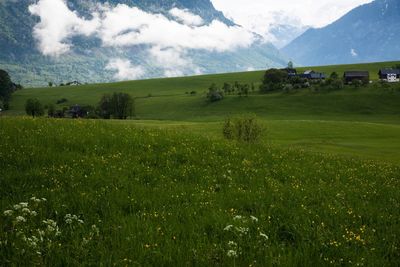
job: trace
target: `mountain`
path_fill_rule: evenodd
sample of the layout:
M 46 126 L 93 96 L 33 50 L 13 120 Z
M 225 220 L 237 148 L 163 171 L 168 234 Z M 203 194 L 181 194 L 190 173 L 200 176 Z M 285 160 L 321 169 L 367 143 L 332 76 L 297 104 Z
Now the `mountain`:
M 310 29 L 281 50 L 295 62 L 305 65 L 321 65 L 351 63 L 364 62 L 373 62 L 395 60 L 400 58 L 400 0 L 376 0 L 376 1 L 357 7 L 335 22 L 323 28 L 317 29 Z
M 309 26 L 285 24 L 276 23 L 278 24 L 270 24 L 269 27 L 269 33 L 273 38 L 272 43 L 278 48 L 282 48 L 289 44 L 290 43 L 295 39 L 305 32 L 305 31 L 309 29 Z
M 41 21 L 41 17 L 30 14 L 29 7 L 39 2 L 35 0 L 0 0 L 0 68 L 8 71 L 15 82 L 28 86 L 44 86 L 50 81 L 57 84 L 76 80 L 89 83 L 113 81 L 119 79 L 136 79 L 135 70 L 141 74 L 140 78 L 145 78 L 196 74 L 239 71 L 249 69 L 261 69 L 269 67 L 286 65 L 287 60 L 276 47 L 257 38 L 248 46 L 220 51 L 216 48 L 201 47 L 197 50 L 197 45 L 194 41 L 188 49 L 152 46 L 148 44 L 137 44 L 129 46 L 104 45 L 104 41 L 97 36 L 81 34 L 68 37 L 66 43 L 70 48 L 68 52 L 56 56 L 46 54 L 39 48 L 38 39 L 34 35 L 34 29 Z M 69 10 L 73 11 L 78 17 L 88 21 L 93 19 L 93 9 L 100 6 L 115 7 L 119 4 L 123 4 L 129 7 L 137 7 L 144 14 L 159 14 L 163 16 L 160 21 L 168 20 L 182 22 L 170 10 L 176 8 L 182 14 L 182 18 L 199 19 L 204 26 L 210 25 L 217 20 L 227 27 L 234 27 L 236 31 L 239 26 L 225 17 L 220 11 L 216 10 L 210 0 L 165 0 L 161 1 L 151 0 L 70 0 L 66 1 Z M 64 32 L 79 31 L 78 26 L 64 28 Z M 159 56 L 157 65 L 152 61 L 149 51 L 153 52 L 153 56 Z M 169 35 L 168 30 L 159 29 L 159 35 Z M 177 70 L 172 66 L 165 69 L 169 63 L 179 65 Z M 125 75 L 118 78 L 118 71 Z M 173 57 L 168 63 L 168 55 Z M 237 32 L 235 36 L 242 37 Z M 218 24 L 215 28 L 223 27 Z M 52 43 L 51 49 L 55 47 Z

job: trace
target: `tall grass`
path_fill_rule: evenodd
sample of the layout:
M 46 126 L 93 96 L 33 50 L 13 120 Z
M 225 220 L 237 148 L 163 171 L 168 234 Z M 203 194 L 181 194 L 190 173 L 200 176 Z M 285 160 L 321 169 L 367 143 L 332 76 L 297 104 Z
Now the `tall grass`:
M 204 138 L 176 131 L 140 129 L 126 124 L 108 124 L 102 121 L 56 120 L 13 118 L 2 118 L 0 124 L 0 265 L 101 265 L 208 266 L 212 265 L 229 266 L 305 266 L 336 265 L 395 266 L 400 262 L 400 215 L 399 168 L 389 164 L 348 159 L 291 149 L 273 149 L 261 144 L 240 144 Z

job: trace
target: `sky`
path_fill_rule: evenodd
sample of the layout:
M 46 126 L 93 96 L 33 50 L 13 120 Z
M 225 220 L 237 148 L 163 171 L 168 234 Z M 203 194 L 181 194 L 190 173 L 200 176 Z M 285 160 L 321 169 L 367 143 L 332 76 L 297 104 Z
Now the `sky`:
M 233 19 L 236 23 L 241 25 L 246 28 L 261 34 L 261 33 L 267 31 L 268 24 L 280 21 L 284 23 L 305 25 L 315 27 L 322 27 L 333 22 L 345 14 L 352 9 L 363 4 L 372 2 L 372 0 L 300 0 L 302 1 L 291 0 L 212 0 L 214 6 L 228 17 Z

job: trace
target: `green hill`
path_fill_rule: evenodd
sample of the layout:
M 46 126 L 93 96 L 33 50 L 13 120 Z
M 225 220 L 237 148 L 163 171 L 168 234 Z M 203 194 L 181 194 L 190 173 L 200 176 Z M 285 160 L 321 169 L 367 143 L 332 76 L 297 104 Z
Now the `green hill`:
M 136 98 L 136 110 L 137 120 L 129 122 L 152 127 L 179 127 L 202 134 L 220 137 L 220 122 L 227 117 L 245 113 L 253 113 L 262 118 L 268 130 L 265 140 L 277 145 L 293 145 L 312 150 L 323 152 L 341 153 L 348 155 L 382 159 L 399 162 L 400 137 L 400 83 L 384 88 L 376 81 L 379 68 L 391 66 L 399 62 L 387 62 L 356 65 L 348 65 L 315 67 L 311 69 L 328 73 L 335 71 L 341 75 L 345 70 L 358 69 L 369 70 L 374 81 L 371 85 L 357 89 L 350 87 L 330 92 L 313 92 L 307 89 L 288 93 L 273 93 L 264 95 L 254 92 L 248 97 L 226 96 L 224 100 L 216 103 L 207 103 L 205 93 L 212 82 L 220 86 L 225 82 L 255 83 L 257 88 L 263 75 L 262 71 L 163 79 L 158 79 L 78 86 L 25 89 L 13 94 L 10 115 L 24 115 L 24 104 L 27 99 L 36 97 L 44 104 L 55 104 L 58 99 L 67 98 L 68 102 L 58 106 L 79 104 L 95 105 L 103 94 L 115 92 L 127 92 Z M 197 91 L 197 95 L 189 95 L 193 91 Z M 299 68 L 300 71 L 309 68 Z

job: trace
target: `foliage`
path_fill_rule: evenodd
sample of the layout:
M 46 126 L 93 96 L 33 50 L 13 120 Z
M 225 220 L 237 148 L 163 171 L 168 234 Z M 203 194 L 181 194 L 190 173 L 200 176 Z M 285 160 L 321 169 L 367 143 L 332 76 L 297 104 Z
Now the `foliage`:
M 134 116 L 134 101 L 132 97 L 128 94 L 124 93 L 114 93 L 111 95 L 107 94 L 103 95 L 98 105 L 97 109 L 100 117 L 106 119 L 110 119 L 112 115 L 115 119 L 127 119 L 128 116 Z
M 262 132 L 262 128 L 256 117 L 253 115 L 249 115 L 243 116 L 233 118 L 233 119 L 229 118 L 225 120 L 223 127 L 223 135 L 226 139 L 231 140 L 236 140 L 241 142 L 245 142 L 249 143 L 258 141 L 260 137 Z
M 50 104 L 48 107 L 47 111 L 48 113 L 48 117 L 55 117 L 56 113 L 56 108 L 54 104 Z
M 282 90 L 285 82 L 286 82 L 288 78 L 286 72 L 278 69 L 270 69 L 265 72 L 263 79 L 262 84 L 260 87 L 260 91 L 263 93 L 269 92 L 278 91 Z
M 209 88 L 209 90 L 207 94 L 207 99 L 211 102 L 217 102 L 223 99 L 223 92 L 219 89 L 215 83 L 213 83 Z
M 64 98 L 60 98 L 62 99 L 58 99 L 56 102 L 56 104 L 62 104 L 68 102 L 68 99 Z
M 32 116 L 32 117 L 43 116 L 44 114 L 44 108 L 43 106 L 38 99 L 34 98 L 33 99 L 29 99 L 26 101 L 25 108 L 26 114 Z
M 330 76 L 331 79 L 335 80 L 339 78 L 339 74 L 338 76 L 337 71 L 336 73 L 335 71 L 331 73 Z

